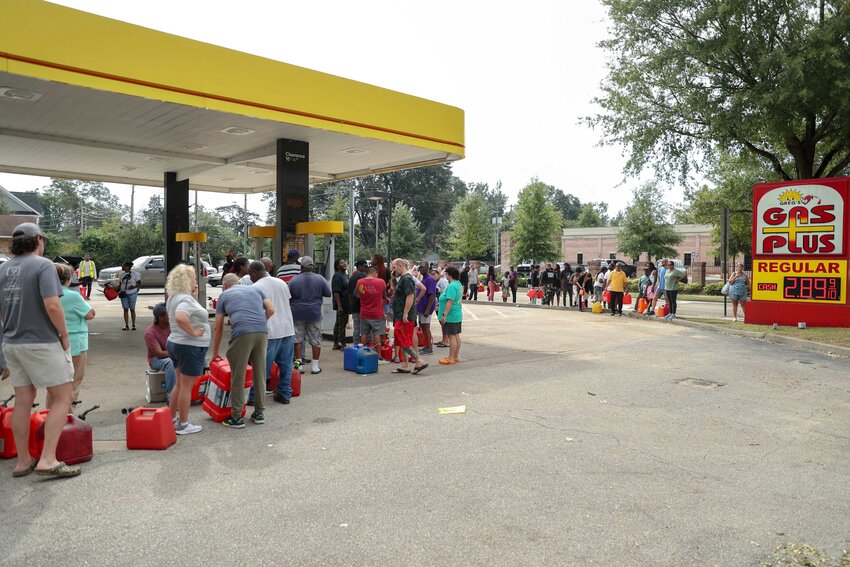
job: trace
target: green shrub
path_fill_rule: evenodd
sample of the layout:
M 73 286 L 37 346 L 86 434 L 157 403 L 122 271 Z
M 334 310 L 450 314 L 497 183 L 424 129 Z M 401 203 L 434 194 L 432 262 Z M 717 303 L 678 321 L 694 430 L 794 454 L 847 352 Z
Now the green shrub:
M 523 274 L 518 274 L 517 277 L 517 286 L 520 287 L 526 287 L 528 282 L 528 276 Z
M 630 293 L 638 293 L 639 289 L 639 278 L 633 278 L 627 280 L 627 288 Z
M 698 294 L 702 292 L 702 287 L 699 283 L 694 282 L 694 283 L 681 284 L 678 286 L 680 294 Z
M 712 295 L 717 296 L 721 295 L 721 290 L 723 286 L 722 281 L 717 283 L 712 283 L 704 285 L 703 293 L 706 295 Z

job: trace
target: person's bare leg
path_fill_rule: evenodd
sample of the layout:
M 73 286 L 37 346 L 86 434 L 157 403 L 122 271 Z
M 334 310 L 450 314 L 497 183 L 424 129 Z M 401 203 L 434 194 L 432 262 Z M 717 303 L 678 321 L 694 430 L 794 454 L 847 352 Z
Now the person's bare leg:
M 51 401 L 50 410 L 44 423 L 44 443 L 41 455 L 36 470 L 49 470 L 59 464 L 56 458 L 56 450 L 61 433 L 66 422 L 66 417 L 70 410 L 73 396 L 73 383 L 66 383 L 47 389 L 51 394 Z
M 450 344 L 449 353 L 449 360 L 454 361 L 458 361 L 459 351 L 459 335 L 454 334 L 449 336 L 449 346 Z
M 421 327 L 425 338 L 425 348 L 433 348 L 433 337 L 430 329 L 430 325 L 425 325 Z
M 74 369 L 73 396 L 73 400 L 77 401 L 79 397 L 79 393 L 81 389 L 81 385 L 84 379 L 87 356 L 87 352 L 83 351 L 79 355 L 72 357 Z
M 733 318 L 737 320 L 738 302 L 733 300 L 732 302 Z
M 188 376 L 183 375 L 179 380 L 181 383 L 181 388 L 177 400 L 180 419 L 179 418 L 180 423 L 184 423 L 188 422 L 189 410 L 191 403 L 191 394 L 196 377 Z M 173 392 L 172 393 L 172 397 L 174 397 Z
M 15 405 L 12 411 L 11 421 L 11 425 L 16 446 L 24 448 L 18 451 L 18 459 L 14 471 L 23 471 L 29 468 L 33 460 L 28 452 L 29 422 L 32 405 L 35 399 L 36 391 L 33 386 L 26 386 L 22 387 L 15 387 Z
M 131 309 L 130 311 L 132 322 L 132 326 L 135 327 L 136 323 L 136 311 L 135 309 Z
M 299 361 L 302 357 L 302 343 L 296 343 L 294 346 L 294 359 Z
M 123 312 L 123 316 L 125 324 L 125 327 L 129 327 L 129 311 L 128 309 L 124 309 Z
M 320 358 L 321 351 L 321 347 L 319 346 L 312 346 L 312 354 L 313 360 L 318 361 Z
M 175 366 L 176 381 L 171 393 L 169 401 L 169 406 L 172 415 L 172 419 L 178 415 L 179 405 L 179 397 L 182 389 L 183 379 L 183 373 Z

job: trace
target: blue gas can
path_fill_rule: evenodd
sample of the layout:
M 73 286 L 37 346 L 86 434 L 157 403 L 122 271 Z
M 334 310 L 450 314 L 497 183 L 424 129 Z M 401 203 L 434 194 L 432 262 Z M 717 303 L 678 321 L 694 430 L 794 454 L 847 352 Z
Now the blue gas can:
M 362 345 L 351 345 L 353 346 L 348 346 L 343 349 L 344 365 L 344 370 L 349 371 L 356 372 L 356 360 L 357 354 L 361 349 L 367 348 Z
M 377 352 L 371 348 L 363 347 L 356 352 L 356 372 L 359 374 L 369 374 L 378 372 L 378 364 L 379 356 Z

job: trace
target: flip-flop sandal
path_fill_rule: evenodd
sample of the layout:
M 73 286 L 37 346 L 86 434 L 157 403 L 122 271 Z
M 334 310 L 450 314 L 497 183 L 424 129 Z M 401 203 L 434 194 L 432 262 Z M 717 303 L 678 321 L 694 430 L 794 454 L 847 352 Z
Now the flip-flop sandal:
M 426 363 L 420 366 L 415 368 L 411 373 L 415 375 L 426 369 L 429 365 L 430 364 Z
M 37 464 L 37 462 L 34 458 L 29 466 L 29 467 L 23 470 L 15 471 L 13 469 L 12 476 L 18 478 L 27 476 L 33 472 L 34 472 Z
M 439 360 L 439 364 L 445 365 L 449 365 L 457 363 L 456 362 L 447 358 L 446 358 Z
M 442 348 L 448 348 L 449 346 L 450 345 L 440 343 L 436 343 L 435 346 Z
M 398 374 L 410 374 L 411 372 L 412 371 L 400 368 L 396 368 L 396 369 L 389 373 Z
M 35 468 L 35 473 L 42 476 L 46 476 L 56 478 L 74 477 L 80 475 L 81 471 L 79 467 L 75 466 L 68 466 L 63 461 L 49 469 L 40 470 Z

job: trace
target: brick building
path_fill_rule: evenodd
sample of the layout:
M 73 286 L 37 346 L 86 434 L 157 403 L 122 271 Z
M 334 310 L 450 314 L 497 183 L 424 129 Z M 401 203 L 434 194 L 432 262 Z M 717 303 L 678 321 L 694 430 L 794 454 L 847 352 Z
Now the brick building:
M 560 237 L 561 260 L 573 264 L 586 264 L 595 259 L 620 259 L 631 263 L 633 259 L 618 251 L 618 238 L 620 227 L 607 227 L 575 228 L 564 228 Z M 705 262 L 709 266 L 720 266 L 720 258 L 714 254 L 717 246 L 713 239 L 713 225 L 691 224 L 672 225 L 682 237 L 681 243 L 675 247 L 678 253 L 676 257 L 682 260 L 686 266 L 694 262 Z M 501 250 L 502 258 L 511 259 L 512 238 L 509 231 L 501 234 Z M 644 253 L 638 261 L 646 261 L 648 257 Z

